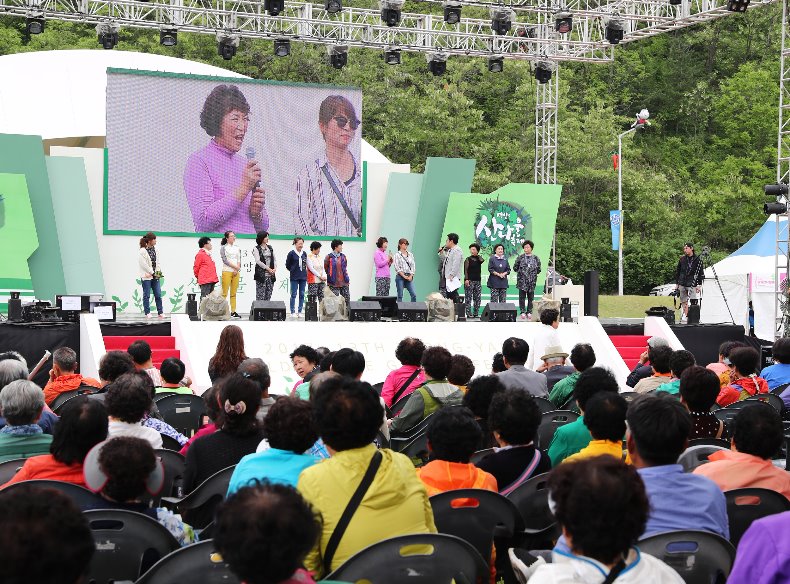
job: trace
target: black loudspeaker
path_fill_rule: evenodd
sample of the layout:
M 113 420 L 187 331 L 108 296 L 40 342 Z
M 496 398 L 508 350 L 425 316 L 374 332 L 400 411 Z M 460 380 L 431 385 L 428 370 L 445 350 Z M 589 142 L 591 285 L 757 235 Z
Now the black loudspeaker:
M 656 306 L 648 309 L 645 313 L 648 316 L 655 316 L 663 318 L 671 325 L 675 324 L 675 311 L 667 307 L 661 306 Z
M 774 364 L 774 361 L 772 353 L 773 347 L 772 345 L 761 345 L 760 349 L 760 353 L 761 361 L 760 370 L 766 367 Z
M 378 302 L 382 310 L 382 317 L 391 318 L 395 318 L 397 311 L 397 296 L 362 296 L 361 301 L 366 302 Z
M 466 322 L 466 303 L 464 295 L 457 295 L 455 305 L 455 310 L 456 320 L 460 322 Z
M 699 304 L 690 305 L 688 306 L 687 319 L 687 324 L 700 324 L 700 314 L 701 308 Z
M 516 322 L 517 310 L 515 303 L 499 303 L 489 302 L 485 306 L 480 319 L 483 322 Z
M 190 318 L 192 320 L 198 320 L 198 304 L 196 300 L 196 294 L 192 293 L 188 293 L 187 296 L 188 298 L 186 304 L 186 313 Z
M 591 270 L 584 273 L 584 316 L 591 316 L 598 317 L 599 313 L 599 275 L 597 271 Z
M 286 307 L 284 301 L 256 301 L 252 303 L 250 311 L 249 320 L 258 321 L 286 321 Z
M 349 320 L 352 322 L 376 322 L 381 321 L 382 313 L 382 308 L 378 301 L 351 301 L 349 305 Z
M 20 322 L 23 320 L 22 309 L 22 302 L 20 296 L 20 292 L 11 292 L 8 302 L 8 321 Z
M 414 322 L 427 322 L 428 312 L 427 303 L 423 302 L 397 302 L 397 312 L 396 317 L 399 321 Z
M 305 322 L 316 322 L 319 320 L 318 315 L 318 305 L 317 296 L 308 293 L 307 298 L 305 305 Z

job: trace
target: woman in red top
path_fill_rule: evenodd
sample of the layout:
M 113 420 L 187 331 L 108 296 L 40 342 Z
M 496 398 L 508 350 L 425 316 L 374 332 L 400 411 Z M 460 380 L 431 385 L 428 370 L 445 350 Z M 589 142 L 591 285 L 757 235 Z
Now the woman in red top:
M 730 377 L 732 382 L 721 389 L 716 401 L 719 406 L 724 407 L 752 396 L 769 391 L 768 384 L 764 379 L 756 375 L 759 365 L 759 355 L 755 348 L 749 347 L 740 347 L 731 351 L 729 358 L 732 368 Z
M 61 418 L 55 428 L 49 454 L 29 458 L 18 472 L 3 487 L 22 481 L 37 479 L 56 480 L 85 486 L 83 474 L 83 461 L 90 449 L 107 438 L 108 424 L 108 417 L 104 406 L 100 401 L 91 399 L 86 396 L 72 398 L 63 408 Z
M 193 267 L 194 274 L 201 291 L 201 300 L 212 292 L 215 285 L 218 281 L 216 266 L 213 259 L 210 254 L 212 247 L 211 241 L 209 237 L 204 236 L 199 239 L 198 244 L 200 249 L 196 255 Z

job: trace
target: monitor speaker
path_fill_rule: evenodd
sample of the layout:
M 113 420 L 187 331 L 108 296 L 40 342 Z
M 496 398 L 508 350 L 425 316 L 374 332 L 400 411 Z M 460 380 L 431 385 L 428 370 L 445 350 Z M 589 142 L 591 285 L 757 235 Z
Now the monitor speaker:
M 688 306 L 687 321 L 688 324 L 700 324 L 700 314 L 701 308 L 699 304 L 691 304 Z
M 22 303 L 19 292 L 11 292 L 11 296 L 8 302 L 8 320 L 11 321 L 20 322 L 23 320 L 22 309 Z
M 381 316 L 388 318 L 395 318 L 397 311 L 397 296 L 362 296 L 361 301 L 366 302 L 376 302 L 380 305 L 382 312 Z
M 308 294 L 307 299 L 305 305 L 305 322 L 316 322 L 319 320 L 318 315 L 318 303 L 317 296 L 312 294 Z
M 599 313 L 599 274 L 596 270 L 585 271 L 584 278 L 584 316 L 591 316 L 598 317 Z
M 397 302 L 397 320 L 404 322 L 427 322 L 428 314 L 428 310 L 427 303 L 423 302 Z
M 255 321 L 286 321 L 286 307 L 284 301 L 259 301 L 257 300 L 252 303 L 250 311 L 249 319 Z
M 465 296 L 463 295 L 458 295 L 456 298 L 455 308 L 455 312 L 456 320 L 460 322 L 466 322 L 466 308 L 467 308 Z
M 380 303 L 376 301 L 351 301 L 349 304 L 349 320 L 352 322 L 374 322 L 381 321 L 382 313 L 382 307 Z
M 198 304 L 196 300 L 196 294 L 192 293 L 188 293 L 187 296 L 188 298 L 186 304 L 186 313 L 191 320 L 198 320 Z
M 502 303 L 494 302 L 490 302 L 485 305 L 480 321 L 483 322 L 516 322 L 517 309 L 515 304 L 506 302 Z

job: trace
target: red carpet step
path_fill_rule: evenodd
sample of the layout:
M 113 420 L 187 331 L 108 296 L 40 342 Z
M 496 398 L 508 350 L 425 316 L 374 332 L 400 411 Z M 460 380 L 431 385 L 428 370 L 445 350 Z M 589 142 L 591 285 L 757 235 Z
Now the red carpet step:
M 625 362 L 629 369 L 633 369 L 638 362 L 641 355 L 645 350 L 647 346 L 647 340 L 651 337 L 642 335 L 610 335 L 609 338 Z
M 108 351 L 113 350 L 126 351 L 130 344 L 137 340 L 144 340 L 152 347 L 152 360 L 154 365 L 158 368 L 165 359 L 173 357 L 180 358 L 180 352 L 175 345 L 175 338 L 171 336 L 143 336 L 134 335 L 130 336 L 104 336 L 105 349 Z

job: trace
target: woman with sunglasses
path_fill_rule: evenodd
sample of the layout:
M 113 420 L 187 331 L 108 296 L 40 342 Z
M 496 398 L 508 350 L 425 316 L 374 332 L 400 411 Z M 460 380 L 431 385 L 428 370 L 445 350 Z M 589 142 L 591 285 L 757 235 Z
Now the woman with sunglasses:
M 349 149 L 360 123 L 351 102 L 343 96 L 334 95 L 326 98 L 320 105 L 318 116 L 318 125 L 325 143 L 324 150 L 312 158 L 299 175 L 296 186 L 297 208 L 297 232 L 307 235 L 321 235 L 353 237 L 361 236 L 362 230 L 361 166 Z

